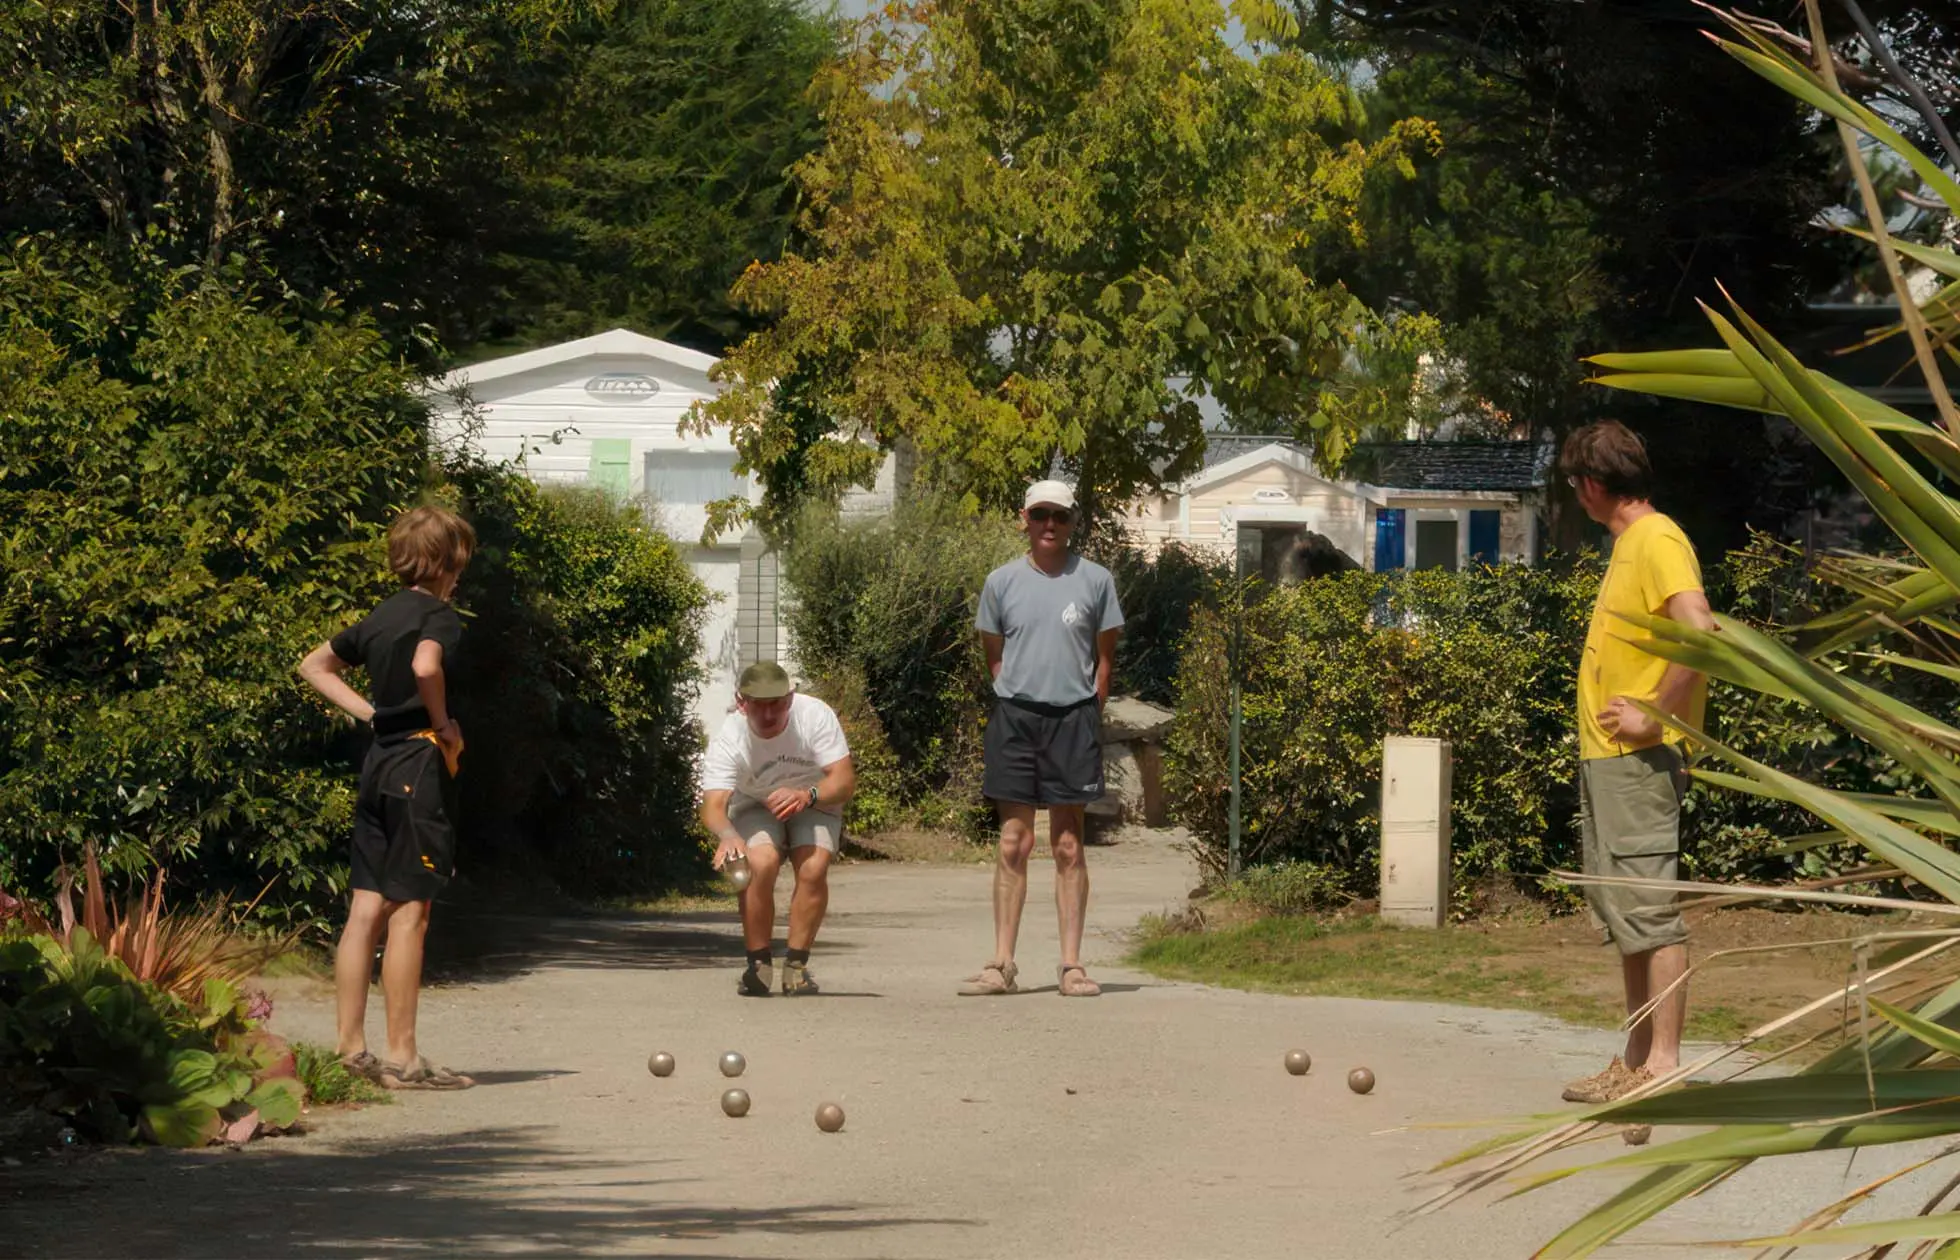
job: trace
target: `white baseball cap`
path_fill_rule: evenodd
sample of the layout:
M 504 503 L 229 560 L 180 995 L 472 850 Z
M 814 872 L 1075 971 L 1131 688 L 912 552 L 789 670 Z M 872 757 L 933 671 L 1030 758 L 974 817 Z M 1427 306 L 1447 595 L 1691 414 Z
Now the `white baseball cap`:
M 1024 498 L 1024 509 L 1044 504 L 1071 510 L 1076 507 L 1075 490 L 1066 483 L 1058 480 L 1049 479 L 1036 482 L 1029 487 Z

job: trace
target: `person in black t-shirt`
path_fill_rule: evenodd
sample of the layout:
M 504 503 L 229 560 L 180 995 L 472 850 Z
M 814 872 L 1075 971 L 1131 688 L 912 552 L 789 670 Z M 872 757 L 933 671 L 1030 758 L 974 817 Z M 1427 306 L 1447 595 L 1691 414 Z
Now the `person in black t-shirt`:
M 358 722 L 370 722 L 374 738 L 361 771 L 352 844 L 350 913 L 336 953 L 338 1051 L 347 1069 L 389 1088 L 467 1088 L 472 1079 L 433 1064 L 418 1051 L 415 1026 L 430 902 L 454 871 L 455 834 L 448 797 L 464 746 L 460 727 L 448 709 L 445 668 L 461 637 L 461 621 L 449 601 L 475 546 L 474 531 L 461 517 L 437 507 L 420 507 L 403 514 L 388 531 L 389 566 L 406 585 L 363 618 L 311 652 L 298 668 L 305 681 Z M 386 1059 L 378 1059 L 366 1048 L 365 1015 L 374 950 L 386 932 L 382 973 L 387 1032 Z M 371 697 L 363 698 L 341 676 L 356 665 L 366 669 Z

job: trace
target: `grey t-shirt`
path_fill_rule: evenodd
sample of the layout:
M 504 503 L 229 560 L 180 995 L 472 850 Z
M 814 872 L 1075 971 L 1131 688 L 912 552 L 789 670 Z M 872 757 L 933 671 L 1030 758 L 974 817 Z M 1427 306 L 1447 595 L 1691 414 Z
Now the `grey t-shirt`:
M 1125 624 L 1111 572 L 1096 563 L 1071 554 L 1061 573 L 1050 577 L 1025 556 L 994 569 L 984 582 L 975 622 L 979 631 L 1004 637 L 1003 658 L 994 689 L 1002 697 L 1052 705 L 1074 705 L 1096 697 L 1097 635 Z

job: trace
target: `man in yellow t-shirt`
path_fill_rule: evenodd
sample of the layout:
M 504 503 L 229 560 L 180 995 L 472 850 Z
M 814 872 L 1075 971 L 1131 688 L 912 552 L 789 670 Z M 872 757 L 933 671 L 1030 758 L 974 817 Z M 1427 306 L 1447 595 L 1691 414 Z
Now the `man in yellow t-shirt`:
M 1583 649 L 1578 681 L 1583 868 L 1587 874 L 1658 880 L 1678 879 L 1681 801 L 1687 778 L 1681 748 L 1657 719 L 1634 703 L 1642 702 L 1699 727 L 1705 705 L 1705 681 L 1699 673 L 1643 650 L 1655 636 L 1623 618 L 1629 613 L 1663 617 L 1704 630 L 1715 629 L 1693 547 L 1679 527 L 1650 503 L 1652 473 L 1643 441 L 1618 421 L 1602 421 L 1570 434 L 1558 462 L 1583 511 L 1610 531 L 1614 543 Z M 1621 952 L 1626 1005 L 1630 1014 L 1684 976 L 1687 967 L 1686 932 L 1673 891 L 1589 884 L 1585 891 L 1589 911 L 1602 936 Z M 1683 984 L 1630 1031 L 1624 1054 L 1601 1072 L 1567 1086 L 1568 1101 L 1607 1102 L 1677 1068 L 1687 999 Z M 1629 1141 L 1645 1141 L 1644 1130 L 1628 1130 Z

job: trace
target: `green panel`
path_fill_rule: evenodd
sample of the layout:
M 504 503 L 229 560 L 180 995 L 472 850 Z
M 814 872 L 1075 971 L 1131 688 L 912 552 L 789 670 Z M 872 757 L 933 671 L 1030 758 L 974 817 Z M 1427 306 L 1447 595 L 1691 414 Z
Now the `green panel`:
M 630 494 L 630 469 L 631 447 L 630 439 L 592 439 L 587 482 L 622 499 Z

